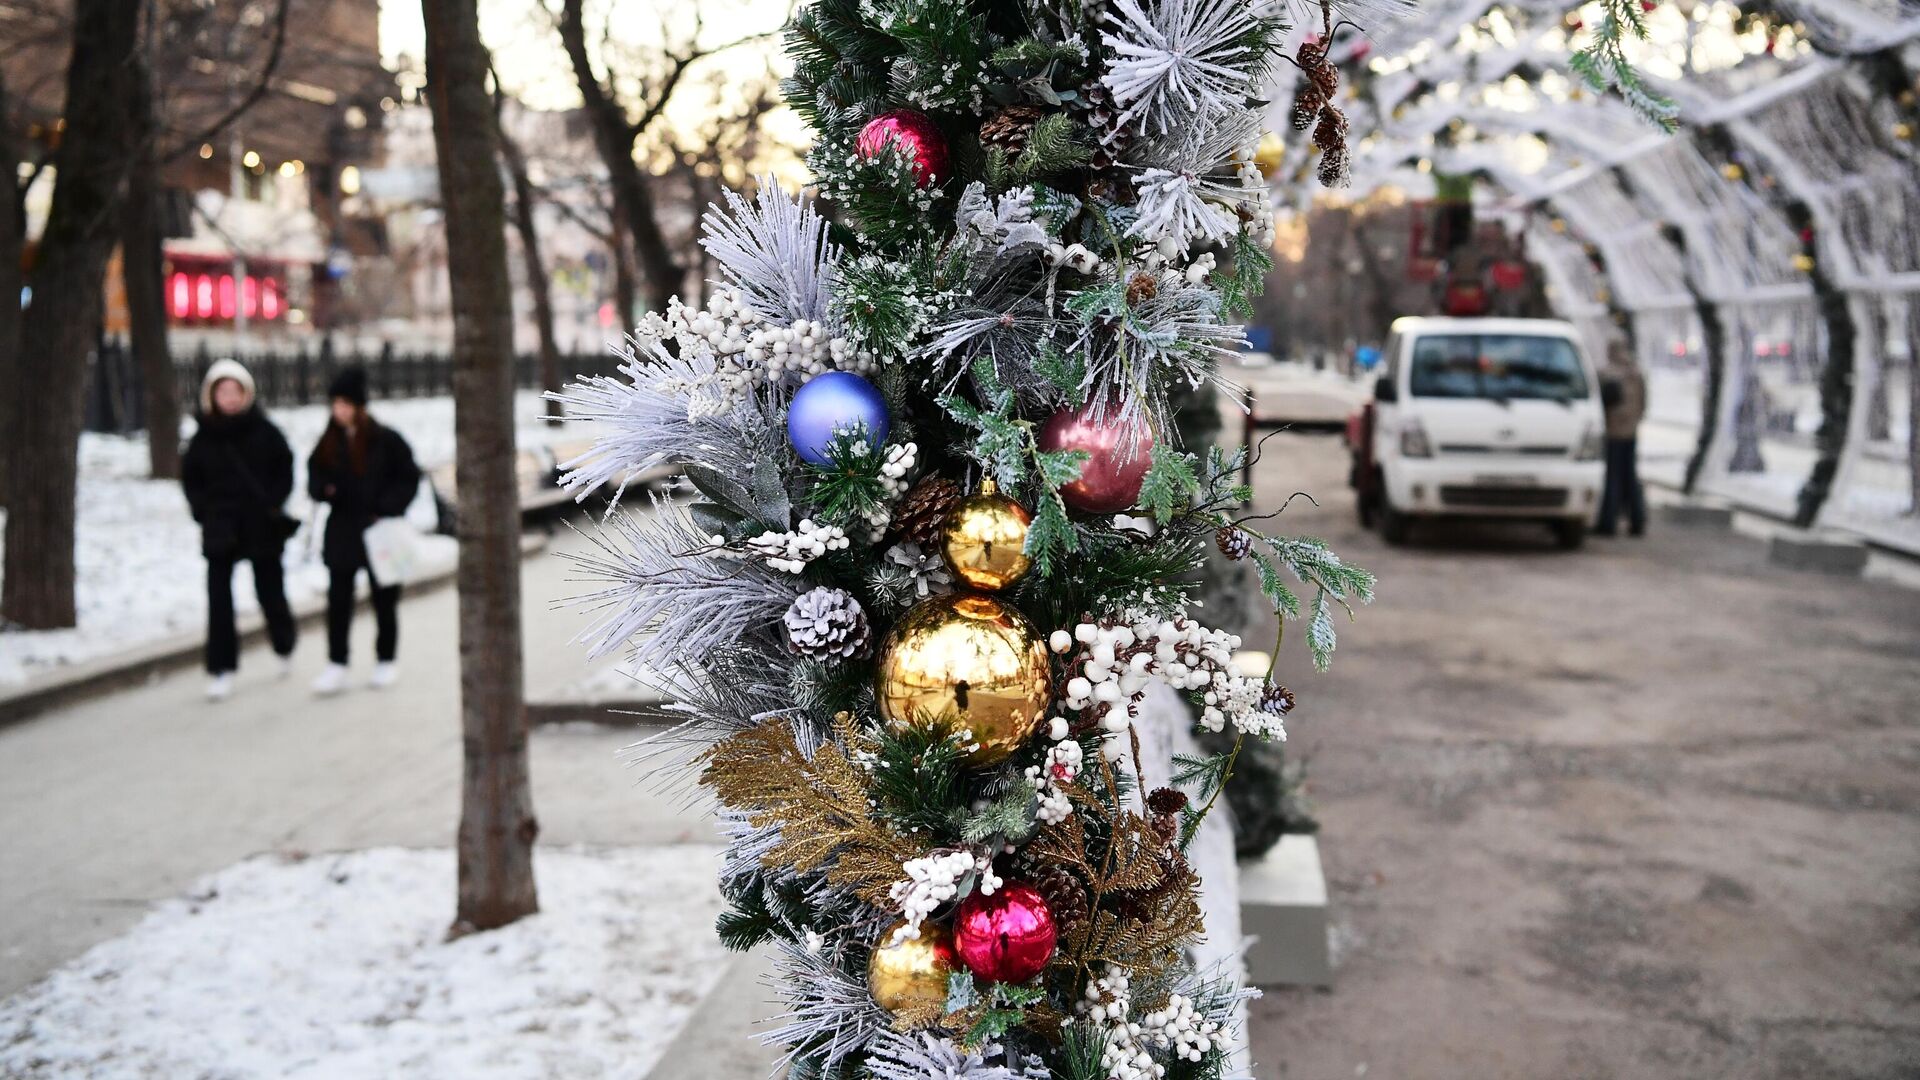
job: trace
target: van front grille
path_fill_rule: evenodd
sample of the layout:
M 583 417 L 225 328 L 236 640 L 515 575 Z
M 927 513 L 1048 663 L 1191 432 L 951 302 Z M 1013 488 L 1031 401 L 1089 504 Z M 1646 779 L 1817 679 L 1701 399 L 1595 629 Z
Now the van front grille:
M 1492 508 L 1552 509 L 1565 507 L 1568 497 L 1568 489 L 1553 487 L 1442 485 L 1439 492 L 1442 503 L 1451 506 L 1472 506 Z
M 1438 446 L 1441 453 L 1463 455 L 1490 455 L 1499 454 L 1535 457 L 1565 457 L 1569 452 L 1569 447 L 1562 445 L 1542 445 L 1496 446 L 1484 444 L 1454 443 L 1443 443 Z

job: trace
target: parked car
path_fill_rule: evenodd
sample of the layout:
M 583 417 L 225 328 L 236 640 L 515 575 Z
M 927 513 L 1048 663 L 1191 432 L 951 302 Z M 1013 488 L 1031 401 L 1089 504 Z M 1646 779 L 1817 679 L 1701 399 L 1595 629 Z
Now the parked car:
M 1563 548 L 1581 545 L 1603 488 L 1603 421 L 1598 378 L 1571 324 L 1554 320 L 1408 317 L 1394 321 L 1371 402 L 1349 422 L 1348 441 L 1354 456 L 1352 479 L 1363 524 L 1377 524 L 1388 543 L 1404 543 L 1416 519 L 1441 516 L 1531 519 L 1547 523 Z

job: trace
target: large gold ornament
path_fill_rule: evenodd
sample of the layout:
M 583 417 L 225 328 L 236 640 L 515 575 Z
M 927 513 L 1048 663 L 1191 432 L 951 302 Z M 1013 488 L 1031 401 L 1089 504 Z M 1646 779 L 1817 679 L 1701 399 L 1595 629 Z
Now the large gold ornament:
M 1277 133 L 1269 132 L 1263 136 L 1256 149 L 1253 158 L 1255 164 L 1264 178 L 1271 179 L 1278 172 L 1287 151 L 1284 142 Z
M 908 612 L 893 628 L 882 648 L 875 690 L 881 712 L 890 723 L 901 728 L 944 723 L 969 732 L 978 747 L 968 758 L 975 765 L 989 765 L 1005 759 L 1034 735 L 1050 702 L 1050 668 L 1044 639 L 1026 618 L 1006 604 L 986 596 L 955 594 L 926 599 Z
M 879 1006 L 893 1013 L 911 1007 L 943 1008 L 948 996 L 949 975 L 957 968 L 949 929 L 930 922 L 922 923 L 919 936 L 890 945 L 894 931 L 907 925 L 902 921 L 883 933 L 870 958 L 868 974 L 870 992 Z
M 1029 513 L 1016 502 L 997 492 L 991 480 L 983 482 L 980 493 L 961 501 L 949 515 L 942 530 L 942 546 L 945 557 L 955 574 L 971 587 L 996 592 L 1020 580 L 1032 564 L 1024 549 L 1031 519 Z

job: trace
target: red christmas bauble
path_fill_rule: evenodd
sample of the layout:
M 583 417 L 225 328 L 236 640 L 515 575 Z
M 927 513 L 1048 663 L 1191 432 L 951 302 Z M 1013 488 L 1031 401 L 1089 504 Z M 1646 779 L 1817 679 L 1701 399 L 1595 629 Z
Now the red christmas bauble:
M 1109 408 L 1105 417 L 1095 419 L 1090 405 L 1079 409 L 1057 411 L 1044 425 L 1037 439 L 1042 450 L 1085 450 L 1089 455 L 1078 479 L 1060 488 L 1061 497 L 1070 507 L 1090 513 L 1116 513 L 1134 507 L 1149 466 L 1154 435 L 1143 419 L 1122 424 Z
M 945 140 L 932 120 L 924 113 L 904 109 L 887 112 L 875 117 L 863 127 L 857 139 L 856 150 L 862 159 L 871 159 L 880 154 L 890 142 L 897 144 L 912 163 L 918 185 L 924 187 L 947 175 L 949 159 Z
M 988 896 L 975 892 L 960 904 L 952 926 L 954 947 L 964 965 L 978 978 L 994 982 L 1022 983 L 1042 972 L 1053 954 L 1058 932 L 1047 901 L 1029 885 L 1008 882 Z

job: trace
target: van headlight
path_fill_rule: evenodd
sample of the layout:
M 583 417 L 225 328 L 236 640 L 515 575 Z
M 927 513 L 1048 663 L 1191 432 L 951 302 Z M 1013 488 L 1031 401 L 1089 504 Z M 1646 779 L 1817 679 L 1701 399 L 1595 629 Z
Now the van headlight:
M 1407 418 L 1400 426 L 1400 452 L 1403 457 L 1412 458 L 1432 458 L 1432 448 L 1423 425 L 1417 419 Z
M 1602 433 L 1589 422 L 1584 431 L 1574 456 L 1575 461 L 1596 461 L 1602 459 L 1604 447 Z

